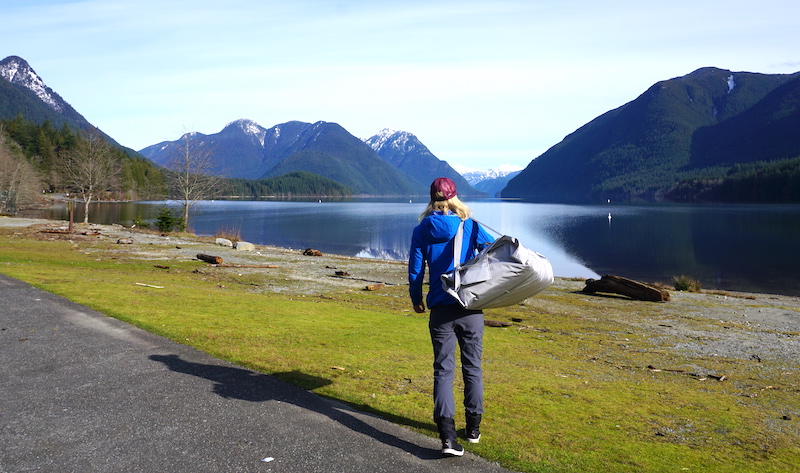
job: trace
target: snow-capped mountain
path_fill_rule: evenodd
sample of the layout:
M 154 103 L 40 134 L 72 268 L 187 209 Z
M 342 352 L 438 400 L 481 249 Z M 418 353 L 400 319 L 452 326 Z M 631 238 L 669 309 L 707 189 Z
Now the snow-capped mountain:
M 469 168 L 458 164 L 451 166 L 460 174 L 472 185 L 475 185 L 483 181 L 505 177 L 513 173 L 517 173 L 523 169 L 522 167 L 514 165 L 505 164 L 493 169 L 483 170 Z
M 97 129 L 58 94 L 46 85 L 44 81 L 25 60 L 17 56 L 9 56 L 0 61 L 0 119 L 12 119 L 21 114 L 27 119 L 36 123 L 50 122 L 54 127 L 59 128 L 65 124 L 76 130 Z M 118 145 L 114 140 L 103 134 L 110 143 Z
M 461 165 L 454 165 L 454 167 L 471 185 L 480 191 L 485 193 L 492 197 L 498 197 L 500 192 L 503 190 L 510 180 L 521 172 L 522 168 L 518 166 L 505 164 L 493 169 L 483 170 L 472 169 Z
M 455 182 L 460 195 L 477 196 L 483 196 L 482 192 L 474 188 L 457 172 L 446 162 L 439 159 L 412 133 L 385 128 L 373 136 L 364 140 L 381 158 L 407 174 L 426 187 L 435 179 L 439 177 L 448 177 Z
M 64 112 L 66 103 L 59 95 L 49 88 L 24 59 L 16 56 L 9 56 L 0 62 L 0 76 L 13 84 L 20 85 L 35 93 L 42 101 L 58 113 Z

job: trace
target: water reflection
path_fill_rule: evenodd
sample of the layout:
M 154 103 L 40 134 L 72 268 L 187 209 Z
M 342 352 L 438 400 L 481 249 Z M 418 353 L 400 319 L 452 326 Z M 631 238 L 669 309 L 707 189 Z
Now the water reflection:
M 751 291 L 800 295 L 800 250 L 796 244 L 800 239 L 800 207 L 796 206 L 620 206 L 597 209 L 612 213 L 611 225 L 605 218 L 585 216 L 564 220 L 563 225 L 549 229 L 553 235 L 567 246 L 582 255 L 589 267 L 602 274 L 618 274 L 647 281 L 670 282 L 673 276 L 684 275 L 700 280 L 705 288 Z
M 598 277 L 603 274 L 614 274 L 644 281 L 669 283 L 673 276 L 686 275 L 701 281 L 704 288 L 714 288 L 800 295 L 800 206 L 605 205 L 583 206 L 481 200 L 469 202 L 476 218 L 488 226 L 518 238 L 527 246 L 547 256 L 559 277 Z M 399 260 L 407 259 L 411 231 L 425 203 L 355 200 L 338 202 L 238 201 L 200 202 L 192 212 L 191 227 L 198 235 L 212 235 L 221 229 L 238 230 L 244 239 L 253 243 L 298 249 L 313 248 L 328 253 Z M 162 202 L 94 204 L 90 214 L 92 222 L 130 224 L 136 219 L 154 221 L 159 209 L 169 204 Z M 50 209 L 47 217 L 67 219 L 65 205 Z

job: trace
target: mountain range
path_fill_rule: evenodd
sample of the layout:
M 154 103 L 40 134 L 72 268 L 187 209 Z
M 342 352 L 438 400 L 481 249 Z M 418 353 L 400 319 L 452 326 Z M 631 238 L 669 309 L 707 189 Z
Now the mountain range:
M 353 136 L 338 124 L 321 121 L 312 124 L 295 121 L 280 124 L 267 129 L 250 120 L 235 120 L 217 134 L 190 133 L 173 142 L 162 142 L 137 152 L 121 146 L 112 138 L 104 134 L 107 140 L 125 151 L 129 156 L 144 157 L 161 166 L 168 163 L 181 139 L 187 139 L 209 150 L 214 161 L 213 171 L 227 177 L 262 180 L 304 172 L 311 172 L 345 186 L 355 194 L 384 195 L 427 195 L 430 182 L 441 174 L 457 181 L 461 195 L 480 196 L 486 195 L 472 188 L 458 173 L 434 156 L 410 133 L 400 132 L 395 140 L 381 140 L 381 146 L 374 147 Z M 96 128 L 44 82 L 25 60 L 17 56 L 9 56 L 0 62 L 0 100 L 0 119 L 10 120 L 19 116 L 38 124 L 49 123 L 55 127 L 67 126 L 76 131 L 85 131 Z M 384 160 L 383 153 L 390 157 Z
M 703 201 L 800 201 L 800 74 L 772 75 L 732 71 L 715 68 L 702 68 L 688 75 L 656 83 L 633 101 L 600 116 L 578 129 L 531 162 L 502 192 L 501 196 L 539 202 L 583 202 L 644 200 Z
M 486 170 L 477 170 L 458 165 L 453 168 L 466 179 L 468 183 L 480 191 L 484 192 L 491 197 L 499 197 L 501 192 L 512 178 L 517 176 L 521 172 L 522 168 L 512 165 L 502 165 L 497 168 Z
M 536 202 L 665 201 L 800 202 L 800 85 L 800 74 L 763 74 L 706 68 L 655 84 L 631 102 L 603 114 L 565 137 L 518 173 L 479 183 L 469 180 L 436 156 L 411 133 L 386 129 L 362 141 L 336 123 L 290 121 L 267 129 L 250 120 L 235 120 L 217 134 L 190 133 L 182 137 L 213 151 L 217 173 L 253 180 L 310 172 L 344 187 L 341 192 L 374 195 L 426 195 L 432 178 L 446 175 L 456 181 L 461 195 L 515 198 Z M 49 87 L 21 57 L 10 56 L 0 61 L 0 119 L 11 120 L 21 116 L 32 122 L 89 131 L 94 126 Z M 150 146 L 138 152 L 119 146 L 131 157 L 146 157 L 162 166 L 169 161 L 178 140 Z
M 160 165 L 167 166 L 183 140 L 205 147 L 213 154 L 215 173 L 235 178 L 254 179 L 270 178 L 298 171 L 308 171 L 333 180 L 352 189 L 357 194 L 382 195 L 426 195 L 429 184 L 437 177 L 449 177 L 456 181 L 460 194 L 474 196 L 486 195 L 467 184 L 465 179 L 445 162 L 438 159 L 411 133 L 385 130 L 366 140 L 360 140 L 335 123 L 320 121 L 312 124 L 296 121 L 276 125 L 268 129 L 251 120 L 240 119 L 226 125 L 219 133 L 207 135 L 198 133 L 187 134 L 175 141 L 162 142 L 142 149 L 140 153 Z

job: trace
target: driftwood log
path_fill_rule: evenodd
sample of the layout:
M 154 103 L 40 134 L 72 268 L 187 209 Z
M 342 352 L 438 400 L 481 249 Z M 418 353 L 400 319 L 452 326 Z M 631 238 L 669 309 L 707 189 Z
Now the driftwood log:
M 222 264 L 224 259 L 220 258 L 222 257 L 203 254 L 202 253 L 196 255 L 197 259 L 212 264 Z
M 644 283 L 621 277 L 612 275 L 603 275 L 600 280 L 590 279 L 586 279 L 586 285 L 582 292 L 593 293 L 600 292 L 620 294 L 630 297 L 637 300 L 659 302 L 670 301 L 670 296 L 669 292 Z

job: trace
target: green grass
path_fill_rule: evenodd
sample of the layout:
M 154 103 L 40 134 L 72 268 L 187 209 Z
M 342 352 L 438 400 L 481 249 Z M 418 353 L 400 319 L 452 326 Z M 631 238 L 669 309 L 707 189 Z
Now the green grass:
M 487 328 L 484 352 L 486 403 L 482 442 L 467 449 L 514 470 L 529 472 L 791 472 L 800 464 L 800 389 L 794 380 L 798 374 L 766 362 L 755 365 L 722 357 L 694 358 L 668 350 L 645 332 L 619 321 L 621 316 L 648 318 L 654 305 L 580 296 L 567 291 L 548 290 L 528 305 L 489 312 L 486 318 L 521 321 L 512 328 Z M 279 276 L 276 272 L 238 277 L 235 273 L 196 273 L 205 263 L 170 261 L 168 270 L 153 267 L 164 262 L 138 260 L 113 251 L 101 242 L 75 244 L 64 241 L 37 241 L 0 230 L 0 271 L 142 328 L 260 372 L 273 374 L 327 397 L 339 400 L 434 436 L 431 414 L 431 353 L 426 316 L 410 312 L 405 286 L 389 286 L 378 292 L 346 290 L 311 296 L 277 294 L 256 290 Z M 703 380 L 685 371 L 655 371 L 647 367 L 680 368 L 697 365 L 728 374 L 728 381 Z M 135 284 L 164 286 L 160 290 Z

